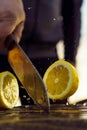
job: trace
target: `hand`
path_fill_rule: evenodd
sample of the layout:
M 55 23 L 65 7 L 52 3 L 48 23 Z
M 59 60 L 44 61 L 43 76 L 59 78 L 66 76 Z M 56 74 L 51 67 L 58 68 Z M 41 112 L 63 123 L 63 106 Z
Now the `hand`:
M 11 34 L 16 41 L 19 42 L 21 38 L 23 29 L 24 28 L 25 14 L 23 6 L 22 0 L 0 0 L 0 48 L 4 49 L 5 47 L 4 42 L 7 36 Z

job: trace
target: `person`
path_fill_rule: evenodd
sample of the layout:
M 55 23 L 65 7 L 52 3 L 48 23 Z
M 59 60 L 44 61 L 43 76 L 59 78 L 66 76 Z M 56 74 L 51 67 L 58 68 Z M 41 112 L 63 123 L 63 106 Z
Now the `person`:
M 64 39 L 65 49 L 65 60 L 67 60 L 75 64 L 75 59 L 77 51 L 77 48 L 79 44 L 80 33 L 81 23 L 81 16 L 80 9 L 82 4 L 82 0 L 61 0 L 63 1 L 56 0 L 52 1 L 48 0 L 47 1 L 41 0 L 36 1 L 34 0 L 23 0 L 23 4 L 21 0 L 15 1 L 8 0 L 8 4 L 5 0 L 3 0 L 0 5 L 0 48 L 4 48 L 4 42 L 6 38 L 9 34 L 12 34 L 15 40 L 18 42 L 20 41 L 20 43 L 24 48 L 26 52 L 31 59 L 35 64 L 36 67 L 39 71 L 42 77 L 45 71 L 51 63 L 58 59 L 58 57 L 56 51 L 56 44 L 60 39 Z M 63 31 L 61 31 L 62 26 L 63 24 Z M 26 15 L 26 22 L 25 19 L 25 13 Z M 25 22 L 25 27 L 24 24 L 24 20 Z M 0 52 L 4 52 L 2 51 L 0 51 Z M 24 9 L 23 7 L 24 4 Z M 23 30 L 23 35 L 22 33 Z
M 2 48 L 3 50 L 4 46 L 4 42 L 7 36 L 11 34 L 12 34 L 14 39 L 18 42 L 19 42 L 21 38 L 22 32 L 24 25 L 25 17 L 25 13 L 23 8 L 23 4 L 21 0 L 16 0 L 14 1 L 8 0 L 8 2 L 5 0 L 2 1 L 0 0 L 0 48 Z
M 56 48 L 57 43 L 61 40 L 64 40 L 64 59 L 70 62 L 74 65 L 76 65 L 76 57 L 79 44 L 80 35 L 81 23 L 81 13 L 80 11 L 82 3 L 82 0 L 50 0 L 45 1 L 43 0 L 37 0 L 39 1 L 31 0 L 33 1 L 25 0 L 27 1 L 23 0 L 24 7 L 26 15 L 26 18 L 25 25 L 21 41 L 20 43 L 27 54 L 40 73 L 43 78 L 43 76 L 47 68 L 55 61 L 59 59 Z
M 43 76 L 46 70 L 54 61 L 58 59 L 58 56 L 56 50 L 56 46 L 57 42 L 61 39 L 64 39 L 65 51 L 65 55 L 64 59 L 69 61 L 75 65 L 75 59 L 77 51 L 77 48 L 79 44 L 80 32 L 81 23 L 80 16 L 81 18 L 80 10 L 82 2 L 82 0 L 59 0 L 50 0 L 45 1 L 43 0 L 31 0 L 23 0 L 23 4 L 21 0 L 17 0 L 13 1 L 9 0 L 6 3 L 6 0 L 3 0 L 0 5 L 0 47 L 1 45 L 3 49 L 4 47 L 4 42 L 6 38 L 9 34 L 12 34 L 15 40 L 18 42 L 20 41 L 20 45 L 21 45 L 28 56 L 34 64 L 38 71 L 40 72 L 41 76 Z M 4 71 L 6 68 L 7 70 L 5 63 Z M 6 59 L 3 58 L 5 62 L 6 63 Z M 3 66 L 2 61 L 1 62 L 1 66 Z M 25 14 L 26 16 L 26 22 L 25 19 Z M 0 70 L 3 70 L 2 67 Z M 24 4 L 24 8 L 23 10 L 23 6 Z M 24 23 L 25 20 L 25 25 Z
M 76 57 L 79 45 L 80 38 L 81 34 L 80 35 L 81 29 L 81 9 L 83 1 L 84 0 L 63 0 L 62 4 L 62 8 L 63 24 L 63 31 L 64 37 L 65 53 L 65 58 L 64 56 L 65 60 L 66 60 L 70 62 L 75 66 L 76 66 Z
M 21 38 L 23 29 L 24 27 L 25 17 L 25 13 L 23 4 L 21 0 L 17 0 L 13 1 L 12 0 L 8 0 L 8 2 L 5 0 L 2 1 L 0 0 L 0 71 L 2 71 L 6 70 L 10 68 L 9 63 L 8 65 L 6 54 L 7 52 L 4 42 L 7 36 L 11 34 L 16 41 L 19 42 Z
M 20 42 L 20 43 L 24 50 L 35 66 L 39 72 L 42 78 L 47 68 L 54 62 L 59 59 L 57 52 L 56 46 L 59 41 L 62 40 L 64 41 L 64 58 L 65 60 L 70 62 L 71 63 L 75 66 L 76 64 L 76 57 L 79 45 L 80 36 L 81 24 L 81 13 L 80 11 L 82 3 L 82 0 L 37 0 L 23 0 L 24 7 L 26 15 L 25 27 L 24 28 L 22 38 Z M 61 103 L 66 103 L 66 100 L 65 100 Z M 62 102 L 57 101 L 60 103 Z

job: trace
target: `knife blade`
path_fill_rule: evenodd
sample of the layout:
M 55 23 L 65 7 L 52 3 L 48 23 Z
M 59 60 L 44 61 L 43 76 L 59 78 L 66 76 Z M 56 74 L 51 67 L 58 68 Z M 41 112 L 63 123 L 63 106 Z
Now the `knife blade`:
M 50 107 L 50 106 L 47 90 L 45 85 L 42 79 L 42 78 L 37 70 L 29 58 L 25 53 L 19 44 L 17 43 L 16 42 L 12 37 L 13 36 L 8 36 L 5 42 L 5 44 L 8 50 L 8 61 L 13 70 L 21 83 L 26 90 L 28 94 L 33 100 L 36 105 L 40 106 L 40 108 L 48 112 Z

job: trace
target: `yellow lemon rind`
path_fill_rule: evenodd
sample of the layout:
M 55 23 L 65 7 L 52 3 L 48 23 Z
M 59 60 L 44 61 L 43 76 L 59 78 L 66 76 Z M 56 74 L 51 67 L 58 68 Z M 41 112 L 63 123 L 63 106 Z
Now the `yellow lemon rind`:
M 56 95 L 52 95 L 51 92 L 50 94 L 48 90 L 48 97 L 53 100 L 62 100 L 67 98 L 75 93 L 78 88 L 79 80 L 79 78 L 76 70 L 75 67 L 68 62 L 64 60 L 59 60 L 55 62 L 50 66 L 49 67 L 46 71 L 43 78 L 43 81 L 46 83 L 47 74 L 52 70 L 52 68 L 56 67 L 54 66 L 62 65 L 68 69 L 69 71 L 70 80 L 69 81 L 67 87 L 65 91 L 58 95 L 59 94 Z

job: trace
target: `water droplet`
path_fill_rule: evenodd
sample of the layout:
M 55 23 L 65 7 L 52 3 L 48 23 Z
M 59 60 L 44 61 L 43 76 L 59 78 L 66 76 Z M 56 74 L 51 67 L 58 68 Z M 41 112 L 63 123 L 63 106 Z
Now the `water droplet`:
M 28 10 L 31 10 L 32 8 L 33 7 L 28 7 Z

